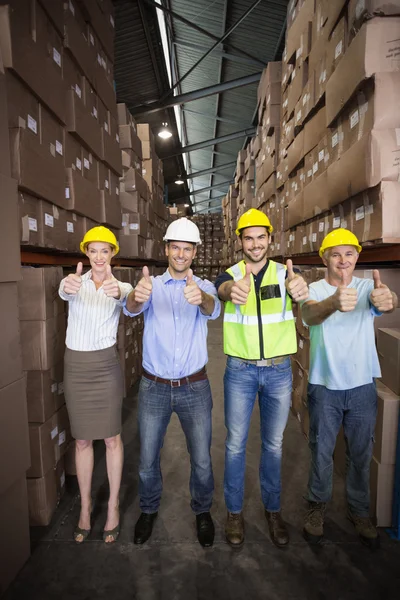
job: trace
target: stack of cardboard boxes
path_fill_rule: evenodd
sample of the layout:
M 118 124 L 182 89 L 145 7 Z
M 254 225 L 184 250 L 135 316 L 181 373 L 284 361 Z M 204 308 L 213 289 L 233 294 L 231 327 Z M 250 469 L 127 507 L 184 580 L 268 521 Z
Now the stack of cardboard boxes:
M 113 38 L 114 32 L 113 5 L 111 0 L 64 1 L 26 0 L 1 1 L 0 10 L 0 47 L 6 71 L 5 83 L 7 98 L 12 176 L 19 182 L 20 243 L 32 246 L 61 250 L 76 251 L 83 232 L 96 222 L 115 228 L 121 227 L 121 214 L 119 198 L 119 177 L 122 173 L 117 122 L 117 108 L 113 83 Z
M 199 277 L 208 279 L 214 281 L 220 271 L 223 258 L 224 237 L 223 220 L 222 215 L 213 214 L 207 215 L 195 215 L 192 219 L 199 228 L 202 244 L 197 247 L 197 251 L 193 266 L 194 273 Z
M 26 381 L 23 373 L 18 312 L 18 280 L 20 276 L 20 256 L 18 238 L 18 205 L 17 182 L 11 178 L 9 154 L 8 126 L 4 80 L 0 59 L 0 218 L 3 228 L 0 244 L 2 259 L 0 266 L 0 325 L 3 337 L 3 350 L 0 362 L 0 502 L 0 528 L 4 537 L 9 542 L 1 544 L 0 555 L 0 596 L 14 578 L 29 556 L 30 550 L 26 472 L 30 465 L 29 439 L 26 396 Z
M 168 210 L 163 201 L 164 191 L 164 183 L 162 161 L 156 156 L 154 136 L 148 124 L 136 124 L 125 104 L 118 104 L 118 111 L 120 144 L 122 151 L 123 175 L 120 184 L 120 195 L 122 207 L 122 229 L 119 236 L 122 257 L 137 258 L 135 257 L 159 260 L 164 258 L 162 239 L 165 233 L 167 220 L 169 216 Z
M 62 267 L 35 268 L 25 266 L 21 271 L 21 279 L 18 284 L 18 297 L 22 352 L 22 365 L 26 376 L 31 465 L 27 475 L 30 525 L 48 525 L 64 491 L 65 477 L 63 457 L 71 440 L 70 426 L 65 405 L 63 382 L 63 365 L 66 325 L 65 304 L 58 295 L 59 284 L 62 277 Z

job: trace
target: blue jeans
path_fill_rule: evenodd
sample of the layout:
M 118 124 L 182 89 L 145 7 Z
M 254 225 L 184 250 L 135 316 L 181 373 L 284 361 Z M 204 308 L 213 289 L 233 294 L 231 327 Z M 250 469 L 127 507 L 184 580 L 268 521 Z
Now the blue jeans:
M 227 431 L 225 458 L 224 491 L 226 505 L 229 512 L 238 513 L 242 511 L 244 495 L 245 463 L 246 448 L 252 411 L 258 394 L 260 411 L 261 457 L 259 471 L 262 500 L 266 510 L 277 513 L 280 509 L 281 475 L 281 465 L 283 434 L 286 426 L 291 402 L 292 376 L 290 357 L 281 364 L 261 368 L 232 357 L 228 357 L 224 378 L 225 424 Z
M 209 511 L 211 507 L 214 485 L 210 451 L 212 430 L 212 397 L 208 379 L 187 384 L 173 388 L 169 385 L 150 380 L 143 376 L 139 387 L 139 406 L 138 415 L 140 442 L 139 486 L 140 506 L 142 512 L 153 513 L 158 511 L 162 492 L 162 477 L 160 465 L 160 455 L 165 435 L 172 413 L 176 412 L 185 435 L 191 464 L 190 488 L 192 510 L 197 514 Z
M 326 503 L 331 499 L 332 491 L 333 457 L 336 441 L 341 425 L 343 424 L 346 446 L 346 492 L 349 509 L 356 515 L 364 517 L 369 516 L 369 493 L 370 465 L 372 457 L 375 425 L 377 410 L 377 396 L 375 383 L 341 391 L 330 390 L 323 386 L 308 384 L 308 406 L 310 421 L 309 446 L 311 451 L 311 464 L 307 497 L 311 502 Z

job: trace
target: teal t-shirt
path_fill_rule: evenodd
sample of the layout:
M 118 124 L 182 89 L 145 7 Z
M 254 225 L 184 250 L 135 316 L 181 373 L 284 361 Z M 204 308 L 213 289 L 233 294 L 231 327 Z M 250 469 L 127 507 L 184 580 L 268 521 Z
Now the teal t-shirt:
M 373 280 L 353 277 L 348 287 L 357 289 L 358 299 L 356 307 L 353 311 L 345 313 L 337 311 L 329 317 L 320 325 L 310 327 L 310 365 L 309 380 L 311 384 L 322 385 L 332 390 L 346 390 L 372 383 L 374 378 L 381 377 L 381 372 L 375 343 L 374 324 L 374 317 L 381 315 L 370 302 L 369 296 L 374 286 Z M 310 285 L 309 299 L 319 302 L 333 295 L 337 289 L 325 280 L 320 280 Z

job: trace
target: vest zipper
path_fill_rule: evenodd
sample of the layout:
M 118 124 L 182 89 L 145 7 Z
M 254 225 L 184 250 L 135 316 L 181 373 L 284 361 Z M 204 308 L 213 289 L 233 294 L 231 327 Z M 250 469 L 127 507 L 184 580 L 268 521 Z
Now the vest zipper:
M 264 350 L 263 335 L 262 320 L 261 313 L 261 309 L 260 290 L 256 296 L 257 309 L 258 325 L 259 336 L 260 348 L 260 360 L 264 360 Z

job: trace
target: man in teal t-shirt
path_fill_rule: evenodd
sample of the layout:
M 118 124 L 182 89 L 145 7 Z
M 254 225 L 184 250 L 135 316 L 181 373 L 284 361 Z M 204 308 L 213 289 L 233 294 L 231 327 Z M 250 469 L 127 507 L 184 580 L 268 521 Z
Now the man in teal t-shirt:
M 394 310 L 397 306 L 397 296 L 381 283 L 379 271 L 375 270 L 373 281 L 352 277 L 361 249 L 355 234 L 345 229 L 337 229 L 328 234 L 323 241 L 319 253 L 327 269 L 326 279 L 310 284 L 309 297 L 302 307 L 303 320 L 310 328 L 310 366 L 308 392 L 308 405 L 310 421 L 309 445 L 311 452 L 311 466 L 307 493 L 309 508 L 305 520 L 303 533 L 307 541 L 314 544 L 319 543 L 322 539 L 326 503 L 330 500 L 332 491 L 333 454 L 338 433 L 342 424 L 346 440 L 348 466 L 346 480 L 348 515 L 363 543 L 373 548 L 379 547 L 379 536 L 369 517 L 369 475 L 372 456 L 377 404 L 375 378 L 381 376 L 374 335 L 374 317 Z

